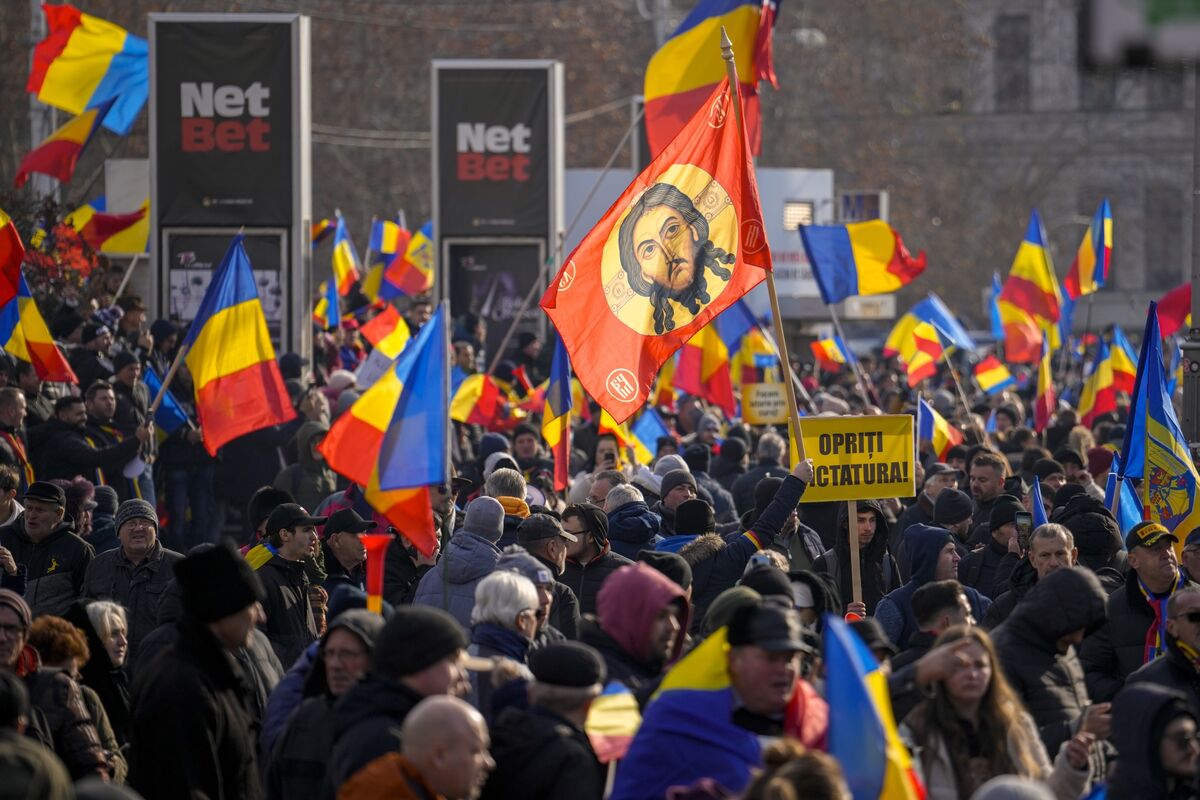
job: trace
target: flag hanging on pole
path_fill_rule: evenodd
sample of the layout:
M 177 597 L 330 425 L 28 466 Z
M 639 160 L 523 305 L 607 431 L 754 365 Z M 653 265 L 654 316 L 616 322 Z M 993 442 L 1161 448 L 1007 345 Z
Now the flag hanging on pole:
M 13 184 L 19 189 L 27 182 L 30 172 L 51 176 L 63 184 L 71 180 L 80 155 L 94 137 L 116 99 L 108 99 L 94 109 L 86 110 L 61 126 L 22 159 Z
M 1108 199 L 1104 198 L 1093 217 L 1077 251 L 1076 255 L 1064 280 L 1064 287 L 1069 298 L 1075 300 L 1092 293 L 1103 287 L 1107 280 L 1111 264 L 1113 244 L 1113 218 Z
M 1041 433 L 1049 426 L 1050 420 L 1055 410 L 1057 402 L 1052 373 L 1051 354 L 1047 343 L 1043 340 L 1042 354 L 1039 364 L 1036 393 L 1033 416 L 1036 432 Z
M 1058 325 L 1062 311 L 1063 299 L 1046 244 L 1046 234 L 1037 209 L 1032 211 L 1025 233 L 999 297 L 999 307 L 1005 330 L 1005 350 L 1006 360 L 1019 363 L 1033 363 L 1039 357 L 1041 340 L 1047 337 L 1051 352 L 1061 347 L 1061 336 Z
M 567 346 L 574 369 L 589 394 L 618 422 L 624 422 L 645 404 L 661 365 L 705 325 L 766 278 L 772 265 L 750 153 L 734 117 L 728 80 L 723 80 L 680 134 L 625 191 L 569 257 L 540 301 Z
M 570 442 L 571 438 L 570 420 L 573 401 L 569 357 L 560 337 L 556 342 L 546 394 L 542 426 L 542 434 L 554 457 L 554 489 L 561 492 L 567 488 L 569 481 Z

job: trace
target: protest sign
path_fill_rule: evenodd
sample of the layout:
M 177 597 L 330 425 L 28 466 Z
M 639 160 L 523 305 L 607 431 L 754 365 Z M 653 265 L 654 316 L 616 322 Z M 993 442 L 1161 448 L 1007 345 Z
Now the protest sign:
M 802 498 L 802 502 L 815 502 L 908 497 L 915 495 L 915 478 L 913 468 L 913 418 L 908 415 L 877 416 L 804 417 L 800 424 L 805 452 L 814 460 L 814 479 Z
M 743 385 L 742 407 L 743 419 L 750 425 L 774 425 L 783 424 L 788 421 L 788 402 L 785 386 L 781 383 L 748 383 Z

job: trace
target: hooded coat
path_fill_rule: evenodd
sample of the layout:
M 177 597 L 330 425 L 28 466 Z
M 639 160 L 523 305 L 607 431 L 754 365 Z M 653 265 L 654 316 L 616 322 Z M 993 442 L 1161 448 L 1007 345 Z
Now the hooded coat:
M 608 538 L 612 551 L 630 560 L 636 559 L 638 551 L 645 549 L 653 549 L 660 538 L 660 519 L 644 502 L 636 501 L 619 507 L 608 514 Z
M 464 629 L 469 629 L 471 613 L 474 607 L 476 586 L 495 569 L 500 556 L 500 550 L 497 545 L 478 535 L 461 530 L 452 537 L 438 562 L 420 579 L 413 601 L 413 605 L 427 605 L 443 609 L 452 615 Z
M 1154 613 L 1139 587 L 1137 574 L 1132 569 L 1126 574 L 1125 584 L 1111 593 L 1106 602 L 1107 623 L 1085 641 L 1080 651 L 1080 660 L 1084 668 L 1089 694 L 1094 702 L 1104 702 L 1112 700 L 1124 685 L 1125 678 L 1143 665 L 1148 632 L 1154 621 Z M 1196 584 L 1185 578 L 1183 586 L 1198 588 Z
M 79 601 L 70 608 L 64 618 L 83 631 L 87 639 L 90 656 L 88 661 L 80 667 L 80 683 L 94 691 L 106 711 L 116 741 L 121 745 L 128 743 L 130 712 L 130 696 L 128 680 L 124 671 L 113 664 L 105 646 L 87 615 L 87 601 Z
M 1035 585 L 1005 622 L 991 633 L 1005 675 L 1035 721 L 1047 751 L 1057 753 L 1062 744 L 1073 735 L 1076 723 L 1090 703 L 1082 667 L 1073 647 L 1060 653 L 1057 643 L 1062 637 L 1080 630 L 1090 632 L 1104 622 L 1104 595 L 1095 576 L 1085 569 L 1057 569 Z
M 874 609 L 881 599 L 899 585 L 899 572 L 892 556 L 887 549 L 890 527 L 879 502 L 875 500 L 858 501 L 859 512 L 871 511 L 876 517 L 876 530 L 871 542 L 860 550 L 860 567 L 862 587 L 862 599 L 869 615 L 874 613 Z M 847 505 L 841 502 L 838 513 L 837 538 L 835 546 L 822 554 L 813 565 L 813 570 L 827 574 L 833 579 L 844 602 L 849 604 L 853 600 Z
M 1200 714 L 1200 673 L 1190 660 L 1179 648 L 1175 637 L 1168 635 L 1168 651 L 1166 655 L 1152 661 L 1133 672 L 1125 681 L 1126 688 L 1139 683 L 1150 683 L 1179 692 L 1186 697 L 1190 706 Z
M 991 605 L 982 621 L 983 628 L 991 630 L 1004 622 L 1037 582 L 1037 572 L 1027 559 L 1021 559 L 1014 567 L 1009 578 L 1009 589 L 998 596 Z
M 1112 567 L 1122 572 L 1126 571 L 1124 544 L 1119 525 L 1113 515 L 1102 502 L 1085 494 L 1081 494 L 1070 498 L 1064 507 L 1054 509 L 1050 521 L 1065 526 L 1072 532 L 1079 555 L 1079 563 L 1095 571 L 1105 567 Z
M 311 447 L 313 440 L 328 433 L 328 426 L 320 422 L 306 421 L 295 434 L 298 462 L 282 469 L 276 476 L 273 482 L 273 487 L 291 494 L 295 501 L 307 509 L 315 509 L 330 495 L 337 491 L 336 476 L 323 459 L 314 458 Z
M 1171 786 L 1162 766 L 1159 749 L 1163 731 L 1168 722 L 1188 709 L 1183 696 L 1167 688 L 1143 683 L 1129 687 L 1120 693 L 1114 703 L 1111 741 L 1119 751 L 1119 756 L 1108 780 L 1106 797 L 1110 800 L 1140 800 L 1144 798 L 1161 798 L 1165 800 L 1179 800 L 1198 797 L 1195 780 Z
M 607 770 L 598 760 L 586 733 L 564 718 L 542 707 L 534 706 L 527 710 L 510 707 L 502 711 L 491 726 L 491 753 L 496 765 L 482 792 L 481 800 L 556 800 L 567 797 L 582 800 L 600 800 L 603 796 Z
M 921 630 L 912 608 L 912 597 L 918 588 L 934 580 L 940 554 L 946 544 L 955 542 L 953 536 L 948 530 L 915 522 L 906 532 L 907 549 L 911 557 L 912 575 L 907 583 L 882 598 L 876 607 L 874 615 L 893 644 L 902 650 L 908 647 L 912 635 Z M 975 619 L 982 619 L 992 602 L 971 587 L 962 587 L 972 608 L 972 614 Z

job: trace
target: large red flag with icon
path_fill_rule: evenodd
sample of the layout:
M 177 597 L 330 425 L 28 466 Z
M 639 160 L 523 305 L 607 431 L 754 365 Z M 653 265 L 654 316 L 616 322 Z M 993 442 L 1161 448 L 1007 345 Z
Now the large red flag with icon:
M 762 281 L 772 266 L 747 139 L 739 132 L 726 78 L 676 138 L 625 191 L 569 257 L 541 301 L 570 353 L 570 360 L 586 391 L 620 424 L 645 404 L 662 364 L 705 325 Z

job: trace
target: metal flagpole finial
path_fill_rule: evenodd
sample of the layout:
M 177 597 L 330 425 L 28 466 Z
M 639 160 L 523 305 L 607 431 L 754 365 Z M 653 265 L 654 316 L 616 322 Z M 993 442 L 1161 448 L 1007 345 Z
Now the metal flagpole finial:
M 733 44 L 727 33 L 725 26 L 721 26 L 721 44 L 722 56 L 725 61 L 733 61 L 734 57 L 733 48 Z

